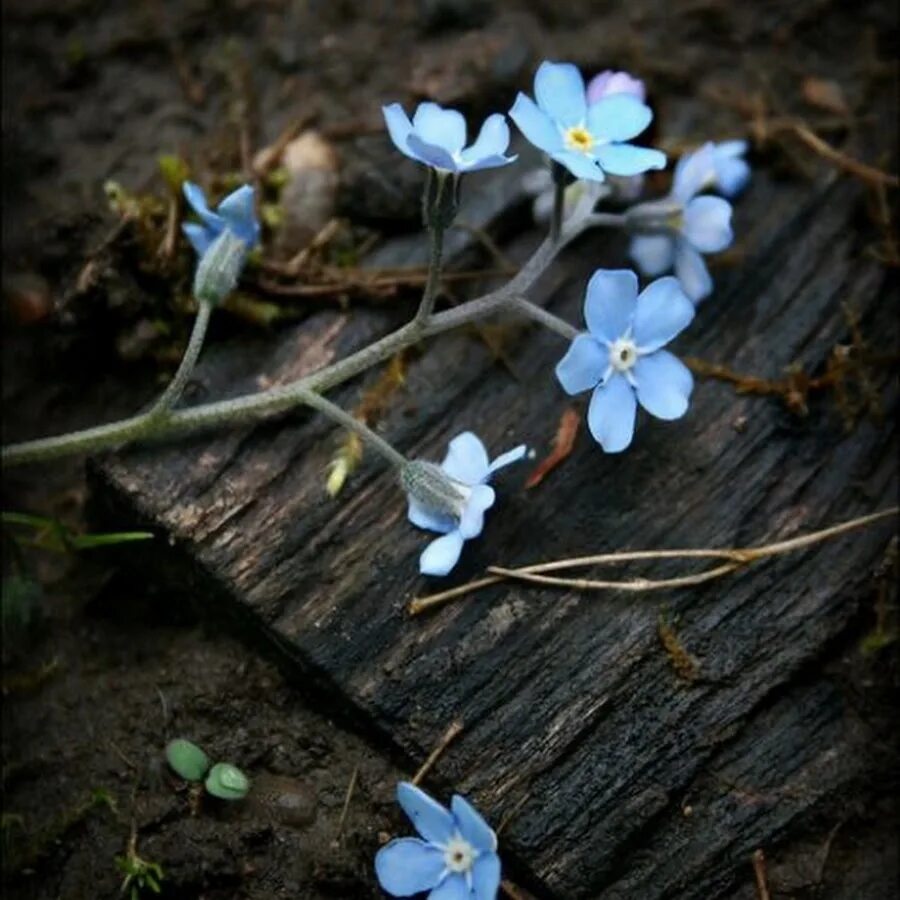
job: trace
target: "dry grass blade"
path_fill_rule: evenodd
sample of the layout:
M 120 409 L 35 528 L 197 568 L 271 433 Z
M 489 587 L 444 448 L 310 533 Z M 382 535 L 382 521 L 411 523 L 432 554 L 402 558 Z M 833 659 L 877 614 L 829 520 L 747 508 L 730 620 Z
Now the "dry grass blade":
M 893 507 L 790 539 L 747 548 L 709 548 L 627 551 L 569 558 L 512 569 L 501 567 L 489 567 L 490 576 L 432 595 L 413 599 L 408 607 L 410 614 L 418 614 L 456 598 L 506 579 L 580 590 L 617 590 L 636 593 L 696 586 L 727 575 L 755 561 L 806 548 L 898 514 L 900 507 Z M 547 572 L 590 566 L 665 559 L 713 559 L 726 560 L 725 564 L 697 573 L 665 579 L 639 578 L 613 581 L 547 576 Z

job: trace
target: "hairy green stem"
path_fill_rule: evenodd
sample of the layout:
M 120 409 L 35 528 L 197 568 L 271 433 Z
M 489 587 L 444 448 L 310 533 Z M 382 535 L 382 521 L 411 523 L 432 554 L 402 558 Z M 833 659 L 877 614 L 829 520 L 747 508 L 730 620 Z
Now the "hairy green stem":
M 430 315 L 423 322 L 416 318 L 359 351 L 288 384 L 255 393 L 154 415 L 153 410 L 127 419 L 63 435 L 15 444 L 2 448 L 2 463 L 9 466 L 48 460 L 80 452 L 89 452 L 121 446 L 137 440 L 159 440 L 196 432 L 225 424 L 238 425 L 274 415 L 303 404 L 313 405 L 322 399 L 321 394 L 353 378 L 425 338 L 455 329 L 503 311 L 518 308 L 535 319 L 529 308 L 520 306 L 521 296 L 531 287 L 563 248 L 590 227 L 601 225 L 621 226 L 622 216 L 592 213 L 589 205 L 575 210 L 564 224 L 558 241 L 545 240 L 521 269 L 505 286 L 454 308 Z M 559 324 L 550 325 L 549 313 L 540 322 L 566 337 Z
M 188 344 L 177 371 L 164 391 L 148 411 L 148 415 L 155 416 L 162 416 L 174 407 L 182 395 L 195 366 L 203 345 L 212 310 L 212 305 L 209 301 L 201 300 L 198 306 L 198 310 Z
M 332 420 L 355 433 L 376 452 L 382 456 L 388 463 L 399 469 L 407 463 L 407 459 L 385 440 L 372 430 L 362 421 L 312 390 L 304 390 L 297 393 L 304 403 L 322 413 Z
M 440 280 L 444 236 L 445 230 L 442 224 L 436 223 L 429 228 L 430 252 L 427 278 L 422 298 L 414 320 L 418 325 L 424 325 L 432 315 Z

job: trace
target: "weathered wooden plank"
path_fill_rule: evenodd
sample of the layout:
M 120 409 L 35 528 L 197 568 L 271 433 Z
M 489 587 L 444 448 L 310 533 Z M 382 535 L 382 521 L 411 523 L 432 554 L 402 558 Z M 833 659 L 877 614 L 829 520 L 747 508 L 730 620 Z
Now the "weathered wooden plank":
M 438 777 L 473 795 L 496 822 L 526 798 L 503 838 L 519 877 L 556 897 L 726 896 L 755 845 L 777 837 L 827 791 L 839 791 L 861 766 L 830 699 L 811 692 L 807 715 L 771 702 L 851 621 L 892 524 L 751 570 L 723 582 L 668 598 L 683 641 L 703 658 L 706 680 L 687 689 L 676 680 L 655 635 L 659 602 L 642 596 L 586 595 L 504 586 L 415 620 L 404 614 L 407 600 L 426 589 L 415 567 L 426 536 L 407 525 L 403 503 L 388 473 L 369 460 L 336 503 L 324 497 L 322 472 L 333 450 L 331 426 L 300 411 L 280 422 L 104 460 L 98 470 L 108 503 L 120 504 L 165 531 L 193 562 L 196 588 L 240 609 L 252 631 L 286 663 L 316 676 L 335 701 L 362 715 L 363 726 L 413 759 L 421 759 L 456 716 L 467 728 L 435 769 Z M 787 536 L 873 509 L 896 495 L 894 425 L 864 421 L 848 434 L 827 402 L 815 402 L 809 419 L 796 419 L 775 401 L 736 396 L 726 385 L 701 383 L 690 416 L 676 424 L 643 421 L 632 451 L 611 458 L 583 439 L 570 460 L 535 492 L 522 492 L 523 471 L 503 476 L 502 497 L 482 539 L 467 548 L 454 581 L 466 580 L 493 562 L 509 564 L 610 549 L 731 545 Z M 848 337 L 842 302 L 859 312 L 863 330 L 884 347 L 896 332 L 880 266 L 859 256 L 852 220 L 857 213 L 858 187 L 827 177 L 811 186 L 777 183 L 761 173 L 737 214 L 746 254 L 740 270 L 717 272 L 719 287 L 677 349 L 748 372 L 776 375 L 795 360 L 820 369 L 835 343 Z M 565 401 L 551 375 L 563 349 L 557 337 L 530 331 L 515 352 L 517 378 L 494 366 L 486 348 L 466 335 L 452 335 L 435 342 L 410 371 L 408 393 L 384 421 L 384 432 L 405 452 L 439 458 L 449 436 L 474 427 L 496 451 L 524 439 L 546 446 Z M 206 394 L 245 391 L 259 362 L 269 381 L 288 380 L 348 351 L 386 324 L 383 316 L 357 310 L 348 316 L 326 312 L 277 340 L 264 360 L 215 353 L 197 374 Z M 729 772 L 767 788 L 816 763 L 831 741 L 837 749 L 839 775 L 805 796 L 740 815 L 704 777 L 708 771 Z M 577 322 L 585 279 L 596 266 L 621 264 L 621 238 L 595 234 L 581 241 L 560 265 L 567 282 L 549 298 L 555 310 Z M 713 813 L 684 822 L 679 801 L 702 785 Z M 888 417 L 896 408 L 896 384 L 882 387 Z M 533 239 L 526 236 L 509 248 L 517 256 Z

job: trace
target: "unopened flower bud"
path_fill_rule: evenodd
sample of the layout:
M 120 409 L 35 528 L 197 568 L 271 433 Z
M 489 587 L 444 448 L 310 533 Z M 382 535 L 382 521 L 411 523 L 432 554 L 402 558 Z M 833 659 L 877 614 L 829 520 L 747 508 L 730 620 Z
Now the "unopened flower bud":
M 230 230 L 226 228 L 219 234 L 201 257 L 198 263 L 193 284 L 193 292 L 197 300 L 217 304 L 221 302 L 234 290 L 247 257 L 248 245 Z
M 464 510 L 471 491 L 469 487 L 450 478 L 437 464 L 422 460 L 411 460 L 400 470 L 400 480 L 403 490 L 413 499 L 433 513 L 450 516 L 459 519 Z

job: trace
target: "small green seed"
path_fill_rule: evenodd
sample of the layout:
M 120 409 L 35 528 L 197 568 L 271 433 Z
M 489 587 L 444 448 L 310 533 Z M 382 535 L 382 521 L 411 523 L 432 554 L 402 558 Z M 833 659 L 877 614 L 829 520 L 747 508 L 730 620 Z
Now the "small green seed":
M 166 758 L 172 769 L 182 778 L 188 781 L 201 781 L 210 767 L 210 762 L 207 756 L 201 748 L 186 739 L 174 739 L 166 746 Z
M 233 765 L 226 763 L 217 763 L 210 770 L 205 782 L 206 789 L 211 795 L 223 800 L 240 800 L 246 796 L 250 787 L 250 782 L 246 775 Z

